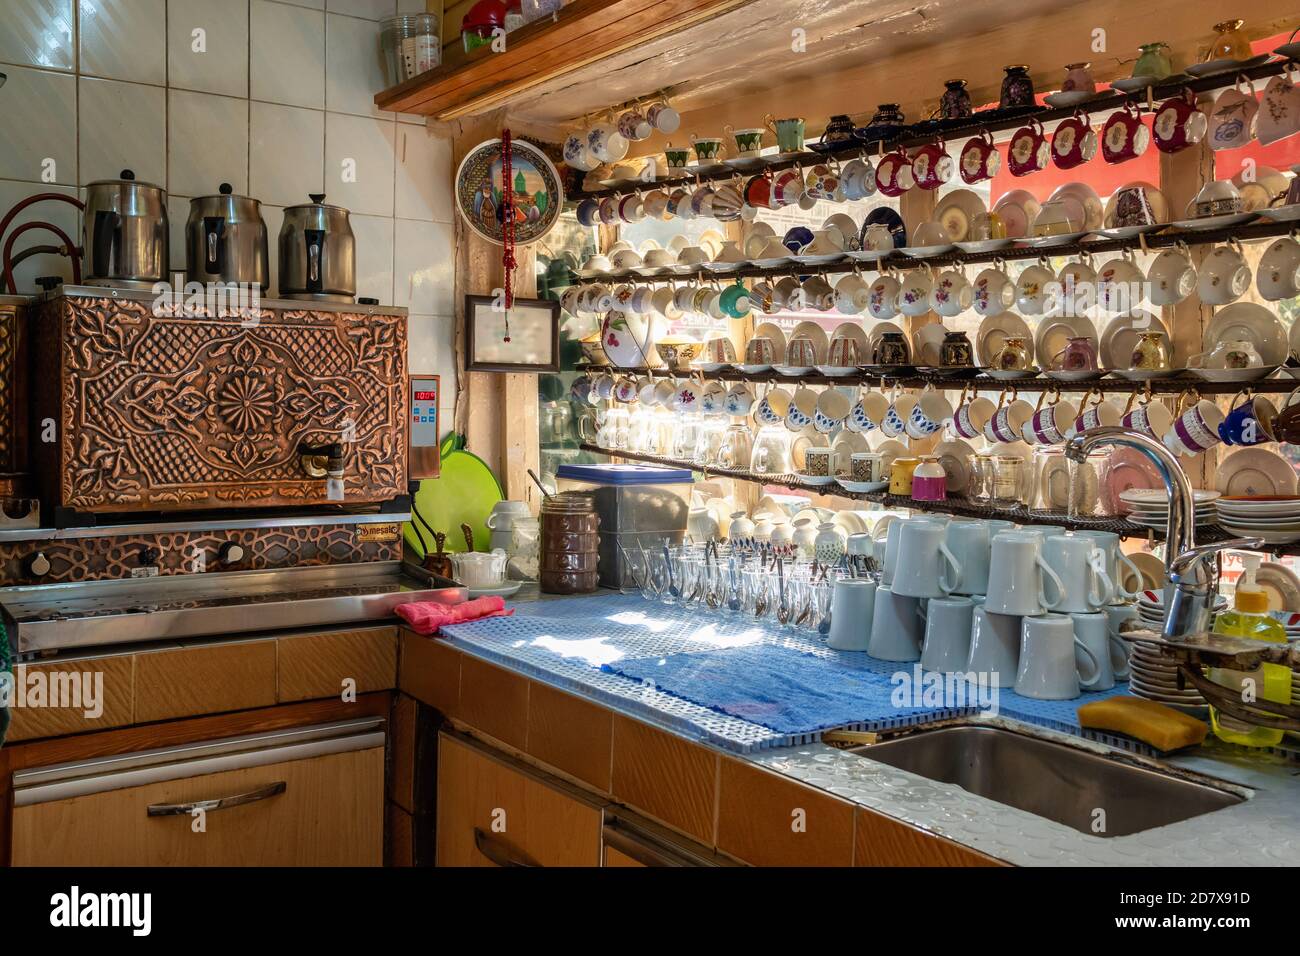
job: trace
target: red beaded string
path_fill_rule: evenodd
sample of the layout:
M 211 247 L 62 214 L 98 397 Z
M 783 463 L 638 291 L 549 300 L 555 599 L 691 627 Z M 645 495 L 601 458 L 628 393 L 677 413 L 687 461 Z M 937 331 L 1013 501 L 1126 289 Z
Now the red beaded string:
M 509 129 L 504 129 L 502 136 L 503 185 L 503 240 L 504 302 L 506 312 L 504 342 L 511 342 L 509 327 L 509 312 L 513 304 L 513 273 L 516 266 L 515 253 L 515 205 L 513 187 L 511 133 Z

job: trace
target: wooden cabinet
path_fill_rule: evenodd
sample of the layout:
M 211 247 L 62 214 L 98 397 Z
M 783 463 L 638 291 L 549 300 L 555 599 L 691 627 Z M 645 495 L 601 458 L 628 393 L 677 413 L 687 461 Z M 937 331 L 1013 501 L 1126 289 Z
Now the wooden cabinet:
M 549 778 L 462 735 L 443 732 L 439 738 L 437 818 L 437 866 L 600 866 L 603 806 L 560 781 Z
M 31 768 L 14 774 L 11 855 L 13 865 L 66 866 L 190 866 L 201 865 L 324 866 L 382 865 L 384 840 L 384 736 L 380 719 L 315 726 L 53 766 Z

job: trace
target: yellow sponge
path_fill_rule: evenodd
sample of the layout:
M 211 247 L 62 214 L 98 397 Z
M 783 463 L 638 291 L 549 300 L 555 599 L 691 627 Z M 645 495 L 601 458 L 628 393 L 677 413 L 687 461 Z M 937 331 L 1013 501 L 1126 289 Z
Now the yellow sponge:
M 1121 733 L 1147 743 L 1161 751 L 1170 751 L 1201 743 L 1207 735 L 1208 727 L 1204 722 L 1167 706 L 1148 700 L 1122 695 L 1083 705 L 1076 710 L 1082 727 Z

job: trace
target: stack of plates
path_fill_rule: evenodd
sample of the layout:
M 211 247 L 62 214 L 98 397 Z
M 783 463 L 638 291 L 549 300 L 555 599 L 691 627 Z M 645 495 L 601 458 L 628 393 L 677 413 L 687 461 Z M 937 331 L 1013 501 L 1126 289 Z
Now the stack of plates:
M 1262 538 L 1267 544 L 1282 544 L 1300 541 L 1300 496 L 1290 495 L 1255 497 L 1221 496 L 1216 503 L 1221 524 L 1226 529 L 1236 535 Z
M 1167 528 L 1169 498 L 1165 489 L 1131 488 L 1119 494 L 1119 499 L 1130 511 L 1128 518 L 1136 524 L 1160 530 Z M 1209 525 L 1217 523 L 1216 501 L 1221 497 L 1218 492 L 1206 490 L 1194 490 L 1195 522 L 1197 526 Z
M 1139 641 L 1133 645 L 1130 657 L 1130 692 L 1135 696 L 1165 704 L 1197 717 L 1207 717 L 1207 704 L 1202 695 L 1189 684 L 1179 690 L 1177 668 L 1172 661 L 1162 656 L 1155 645 Z M 1153 630 L 1162 630 L 1164 622 L 1164 593 L 1157 591 L 1143 591 L 1136 604 L 1139 622 Z M 1220 597 L 1216 610 L 1226 607 L 1227 601 Z

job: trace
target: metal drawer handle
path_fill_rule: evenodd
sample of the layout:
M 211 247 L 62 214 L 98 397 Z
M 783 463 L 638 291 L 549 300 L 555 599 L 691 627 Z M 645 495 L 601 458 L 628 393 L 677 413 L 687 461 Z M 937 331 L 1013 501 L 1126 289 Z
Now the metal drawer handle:
M 497 866 L 506 867 L 534 867 L 539 865 L 524 857 L 513 855 L 509 849 L 479 828 L 474 829 L 475 845 L 479 852 Z
M 280 781 L 250 792 L 215 799 L 173 804 L 154 804 L 147 807 L 147 816 L 191 815 L 197 810 L 212 811 L 230 808 L 264 800 L 285 793 L 287 788 L 286 782 Z

